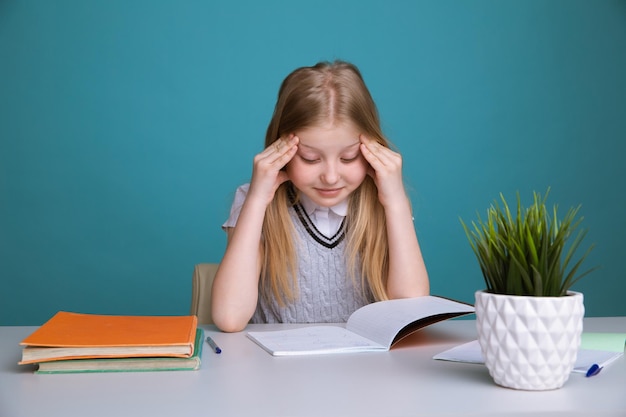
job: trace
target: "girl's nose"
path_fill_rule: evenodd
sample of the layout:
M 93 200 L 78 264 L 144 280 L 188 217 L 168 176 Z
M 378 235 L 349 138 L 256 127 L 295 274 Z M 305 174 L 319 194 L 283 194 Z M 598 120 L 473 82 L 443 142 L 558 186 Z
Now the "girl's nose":
M 338 182 L 340 178 L 340 174 L 337 166 L 333 163 L 327 163 L 324 168 L 325 168 L 321 176 L 322 181 L 327 184 L 334 184 Z

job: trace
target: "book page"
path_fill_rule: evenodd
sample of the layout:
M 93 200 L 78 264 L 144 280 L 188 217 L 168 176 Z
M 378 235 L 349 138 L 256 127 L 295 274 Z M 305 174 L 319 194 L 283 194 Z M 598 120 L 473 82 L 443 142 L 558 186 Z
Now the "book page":
M 385 346 L 383 346 L 338 326 L 310 326 L 295 329 L 272 331 L 248 332 L 247 336 L 272 355 L 277 356 L 306 355 L 379 350 L 386 350 Z
M 347 329 L 379 344 L 390 348 L 396 337 L 406 326 L 414 324 L 414 330 L 453 316 L 474 312 L 474 306 L 435 296 L 425 296 L 413 298 L 391 300 L 373 303 L 365 306 L 354 312 L 350 317 L 346 325 Z

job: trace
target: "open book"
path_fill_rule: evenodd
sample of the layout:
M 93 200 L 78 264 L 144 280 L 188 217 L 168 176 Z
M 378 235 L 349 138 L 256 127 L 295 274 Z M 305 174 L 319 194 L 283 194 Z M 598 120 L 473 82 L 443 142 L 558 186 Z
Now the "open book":
M 247 336 L 272 355 L 280 356 L 343 353 L 365 351 L 388 351 L 392 345 L 413 332 L 434 323 L 474 312 L 474 306 L 437 296 L 425 296 L 414 298 L 389 300 L 369 304 L 352 313 L 344 327 L 335 325 L 313 326 L 278 331 L 248 332 Z

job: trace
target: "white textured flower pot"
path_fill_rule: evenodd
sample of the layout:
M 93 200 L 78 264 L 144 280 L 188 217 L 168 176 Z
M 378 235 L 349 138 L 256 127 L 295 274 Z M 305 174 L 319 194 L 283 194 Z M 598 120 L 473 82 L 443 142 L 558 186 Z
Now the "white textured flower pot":
M 505 387 L 524 390 L 547 390 L 560 388 L 567 381 L 575 363 L 581 338 L 584 309 L 582 293 L 569 291 L 567 296 L 559 297 L 547 297 L 515 296 L 494 294 L 478 290 L 475 294 L 475 309 L 478 337 L 485 363 L 495 383 Z

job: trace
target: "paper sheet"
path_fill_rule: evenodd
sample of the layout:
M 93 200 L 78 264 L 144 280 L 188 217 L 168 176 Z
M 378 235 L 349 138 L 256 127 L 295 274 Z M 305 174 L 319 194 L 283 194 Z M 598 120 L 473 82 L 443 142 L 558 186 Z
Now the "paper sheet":
M 603 367 L 607 366 L 612 362 L 623 355 L 624 351 L 624 345 L 626 341 L 626 334 L 618 333 L 583 333 L 581 344 L 574 367 L 573 372 L 584 373 L 595 363 Z M 480 364 L 484 364 L 484 359 L 482 355 L 479 343 L 475 340 L 449 349 L 434 356 L 433 359 L 438 360 Z

